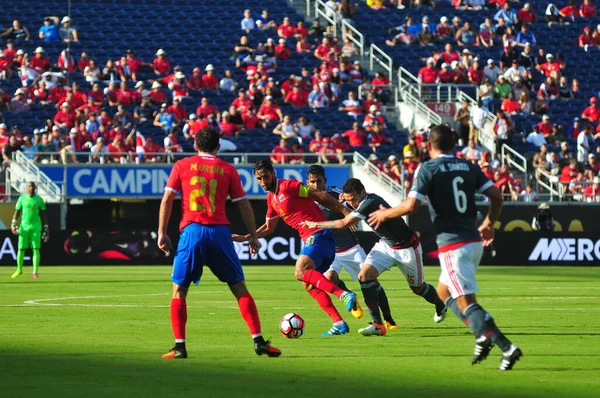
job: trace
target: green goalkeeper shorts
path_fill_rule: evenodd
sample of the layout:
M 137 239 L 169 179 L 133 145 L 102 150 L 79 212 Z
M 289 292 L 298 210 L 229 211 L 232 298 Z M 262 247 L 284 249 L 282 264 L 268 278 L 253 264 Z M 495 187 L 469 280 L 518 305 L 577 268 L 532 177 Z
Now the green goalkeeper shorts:
M 39 249 L 41 244 L 41 230 L 37 229 L 23 230 L 19 230 L 18 245 L 18 249 Z

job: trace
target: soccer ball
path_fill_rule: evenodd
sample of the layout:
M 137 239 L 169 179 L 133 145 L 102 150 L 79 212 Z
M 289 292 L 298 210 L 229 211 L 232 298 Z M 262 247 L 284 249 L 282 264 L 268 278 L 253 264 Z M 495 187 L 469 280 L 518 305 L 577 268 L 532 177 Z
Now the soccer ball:
M 301 316 L 297 314 L 293 313 L 289 313 L 284 315 L 280 323 L 280 330 L 282 334 L 286 337 L 290 339 L 295 339 L 300 337 L 303 335 L 305 324 L 305 322 Z

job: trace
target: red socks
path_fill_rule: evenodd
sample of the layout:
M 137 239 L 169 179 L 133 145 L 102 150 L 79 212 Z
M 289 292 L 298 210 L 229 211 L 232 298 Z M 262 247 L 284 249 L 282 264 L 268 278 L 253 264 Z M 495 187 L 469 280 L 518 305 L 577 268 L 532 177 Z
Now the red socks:
M 186 333 L 187 311 L 186 300 L 179 298 L 173 298 L 171 301 L 170 311 L 170 315 L 172 328 L 176 342 L 184 342 Z
M 260 320 L 256 305 L 254 299 L 248 292 L 237 299 L 239 308 L 242 316 L 247 325 L 252 337 L 256 337 L 257 335 L 261 335 L 261 327 Z
M 321 289 L 314 288 L 308 292 L 318 303 L 327 315 L 330 316 L 334 323 L 343 321 L 343 319 L 336 308 L 331 299 L 329 295 Z
M 345 291 L 336 286 L 333 282 L 330 281 L 326 278 L 320 273 L 314 270 L 307 270 L 304 274 L 302 281 L 310 284 L 317 288 L 329 293 L 333 294 L 339 298 Z

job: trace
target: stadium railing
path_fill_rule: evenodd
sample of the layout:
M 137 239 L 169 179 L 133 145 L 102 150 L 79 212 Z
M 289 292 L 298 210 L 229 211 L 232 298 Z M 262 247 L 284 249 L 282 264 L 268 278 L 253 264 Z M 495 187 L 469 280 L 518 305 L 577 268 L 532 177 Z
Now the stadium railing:
M 346 21 L 342 19 L 342 34 L 343 38 L 346 38 L 356 45 L 359 50 L 360 57 L 364 57 L 364 48 L 365 46 L 364 35 L 359 31 L 352 25 Z
M 525 183 L 527 183 L 529 178 L 528 167 L 528 163 L 526 158 L 522 155 L 506 144 L 503 144 L 501 151 L 501 161 L 509 166 L 518 170 L 523 173 L 524 173 Z
M 377 180 L 382 189 L 390 192 L 390 193 L 399 195 L 404 201 L 406 194 L 402 186 L 403 180 L 399 183 L 382 171 L 374 164 L 357 152 L 355 152 L 353 158 L 354 164 L 362 169 L 369 176 Z M 402 170 L 404 173 L 404 168 L 402 165 Z
M 315 18 L 322 18 L 328 22 L 332 25 L 332 33 L 333 37 L 337 37 L 338 19 L 337 10 L 333 10 L 328 7 L 322 0 L 315 0 L 314 4 Z
M 497 118 L 492 112 L 488 112 L 487 116 L 482 129 L 479 130 L 479 143 L 491 154 L 492 158 L 496 158 L 496 151 L 495 138 L 493 128 Z M 472 98 L 462 91 L 460 91 L 459 96 L 459 102 L 469 102 L 469 112 L 471 113 L 473 108 L 477 105 L 477 101 Z
M 472 84 L 456 84 L 446 83 L 428 84 L 422 83 L 411 73 L 403 67 L 399 67 L 397 73 L 398 81 L 404 86 L 413 85 L 419 90 L 415 90 L 421 100 L 429 102 L 455 102 L 459 101 L 461 91 L 466 93 L 473 92 L 476 100 L 479 100 L 477 86 Z
M 20 152 L 16 152 L 13 156 L 22 156 L 27 158 L 33 164 L 49 165 L 58 164 L 62 165 L 79 163 L 82 164 L 100 164 L 110 166 L 117 164 L 171 164 L 182 158 L 196 155 L 191 152 L 178 153 L 168 152 L 145 153 L 127 152 L 114 152 L 99 154 L 94 154 L 90 152 L 81 152 L 63 151 L 61 152 L 31 152 L 26 155 Z M 310 164 L 314 163 L 321 164 L 340 164 L 337 160 L 338 153 L 331 153 L 323 154 L 310 152 L 308 153 L 276 154 L 284 159 L 281 164 L 295 165 L 293 164 Z M 254 160 L 268 158 L 275 154 L 268 152 L 259 152 L 253 153 L 243 152 L 225 152 L 217 154 L 219 157 L 233 164 L 252 164 Z M 346 152 L 342 154 L 346 163 L 350 163 L 354 157 L 354 152 Z M 293 163 L 286 159 L 302 157 L 304 159 Z M 35 161 L 28 156 L 34 157 L 40 156 L 39 160 Z M 144 156 L 152 157 L 157 160 L 144 159 Z M 328 158 L 327 163 L 322 157 Z
M 374 70 L 374 65 L 378 64 L 387 72 L 389 80 L 392 81 L 393 77 L 393 62 L 392 58 L 388 55 L 380 48 L 376 45 L 372 43 L 370 47 L 369 56 L 369 65 L 371 70 Z
M 559 182 L 559 177 L 546 172 L 546 171 L 540 169 L 536 169 L 536 178 L 538 185 L 547 190 L 550 197 L 549 201 L 561 201 L 564 197 L 564 186 Z

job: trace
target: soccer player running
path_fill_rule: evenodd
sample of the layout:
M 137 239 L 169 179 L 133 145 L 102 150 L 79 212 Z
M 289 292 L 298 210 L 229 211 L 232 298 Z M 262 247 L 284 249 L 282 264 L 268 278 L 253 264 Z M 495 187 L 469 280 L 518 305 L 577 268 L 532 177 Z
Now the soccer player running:
M 269 160 L 258 160 L 254 165 L 253 171 L 255 177 L 261 186 L 267 193 L 267 211 L 265 224 L 258 228 L 257 233 L 259 238 L 266 236 L 274 232 L 281 217 L 287 225 L 298 231 L 301 238 L 304 242 L 304 246 L 295 265 L 295 275 L 296 279 L 303 282 L 305 289 L 318 303 L 325 313 L 329 315 L 333 322 L 332 328 L 321 335 L 326 336 L 339 335 L 349 333 L 349 326 L 341 316 L 327 293 L 333 294 L 343 301 L 348 311 L 352 310 L 356 303 L 356 293 L 345 291 L 323 276 L 324 272 L 328 270 L 335 257 L 335 242 L 332 232 L 326 229 L 310 230 L 302 226 L 301 222 L 305 220 L 318 221 L 326 221 L 325 217 L 315 202 L 316 201 L 328 208 L 343 214 L 350 212 L 341 203 L 326 192 L 313 189 L 296 180 L 278 179 L 272 164 Z M 244 236 L 234 235 L 234 240 L 241 242 L 248 240 L 248 235 Z
M 482 256 L 484 245 L 489 245 L 493 240 L 494 234 L 493 225 L 500 215 L 503 203 L 502 194 L 485 176 L 479 167 L 466 160 L 458 159 L 454 156 L 455 140 L 452 130 L 443 124 L 431 129 L 427 146 L 432 159 L 422 164 L 408 198 L 400 205 L 391 209 L 379 209 L 369 216 L 369 222 L 376 226 L 382 225 L 392 218 L 402 216 L 416 211 L 427 197 L 434 227 L 436 231 L 441 269 L 438 290 L 439 295 L 459 319 L 471 328 L 477 339 L 472 364 L 478 363 L 487 358 L 494 344 L 498 345 L 503 353 L 499 370 L 510 370 L 523 354 L 521 350 L 507 339 L 496 325 L 492 317 L 477 303 L 476 296 L 478 289 L 475 275 Z M 476 192 L 482 193 L 490 199 L 490 210 L 480 227 L 476 226 L 476 210 L 475 198 Z
M 49 229 L 46 211 L 46 205 L 42 197 L 36 194 L 36 184 L 30 181 L 27 185 L 27 193 L 20 196 L 17 202 L 11 225 L 11 229 L 12 233 L 18 236 L 17 270 L 12 274 L 11 278 L 15 279 L 22 274 L 24 259 L 26 250 L 32 249 L 33 274 L 33 278 L 39 278 L 40 253 L 41 239 L 46 242 L 49 238 Z M 20 226 L 18 222 L 20 216 Z
M 361 266 L 367 256 L 360 245 L 356 234 L 350 229 L 343 229 L 341 230 L 332 230 L 336 244 L 336 252 L 334 260 L 329 269 L 323 274 L 330 280 L 337 284 L 336 285 L 344 290 L 349 291 L 342 279 L 339 277 L 342 267 L 346 270 L 353 280 L 358 282 L 358 276 Z M 311 165 L 307 171 L 307 184 L 310 188 L 327 192 L 335 198 L 339 200 L 342 190 L 334 186 L 326 186 L 327 180 L 325 173 L 325 169 L 319 165 Z M 392 316 L 389 302 L 385 291 L 382 285 L 376 280 L 375 282 L 378 295 L 379 308 L 383 314 L 387 330 L 399 329 Z M 342 219 L 345 217 L 339 213 L 332 211 L 317 203 L 328 221 Z M 357 306 L 358 313 L 355 317 L 362 318 L 362 309 Z M 378 321 L 373 318 L 373 322 Z
M 257 236 L 253 211 L 244 191 L 237 170 L 231 165 L 216 157 L 219 147 L 219 132 L 214 129 L 204 129 L 196 134 L 196 146 L 199 155 L 179 160 L 172 169 L 160 207 L 158 247 L 168 254 L 171 249 L 171 242 L 167 230 L 174 200 L 178 192 L 181 192 L 183 216 L 180 225 L 181 234 L 174 260 L 172 277 L 173 293 L 170 309 L 171 322 L 175 340 L 175 347 L 164 355 L 163 359 L 177 359 L 188 358 L 185 344 L 187 313 L 186 299 L 191 282 L 198 284 L 202 275 L 204 265 L 207 265 L 219 280 L 228 284 L 231 291 L 236 298 L 241 314 L 249 329 L 253 339 L 256 354 L 277 357 L 282 353 L 262 337 L 259 315 L 253 298 L 247 289 L 241 264 L 235 251 L 225 210 L 228 195 L 238 205 L 241 217 L 249 232 L 249 245 L 251 254 L 256 254 L 260 247 Z
M 360 271 L 358 277 L 367 307 L 373 320 L 368 327 L 359 329 L 359 333 L 366 336 L 382 336 L 386 334 L 386 327 L 383 323 L 379 309 L 381 305 L 377 289 L 377 279 L 380 274 L 390 269 L 394 265 L 398 266 L 413 292 L 435 306 L 434 322 L 438 323 L 444 320 L 447 309 L 444 303 L 438 296 L 434 287 L 423 281 L 422 251 L 419 239 L 414 231 L 408 227 L 401 217 L 389 219 L 376 226 L 368 222 L 380 239 L 371 250 L 364 261 Z M 367 194 L 361 181 L 355 178 L 350 178 L 343 186 L 343 197 L 346 202 L 354 211 L 340 220 L 321 222 L 304 221 L 303 225 L 308 228 L 344 229 L 354 225 L 362 220 L 366 220 L 370 213 L 381 207 L 389 208 L 388 203 L 378 195 L 371 193 Z

